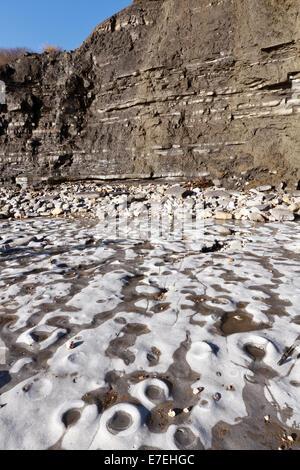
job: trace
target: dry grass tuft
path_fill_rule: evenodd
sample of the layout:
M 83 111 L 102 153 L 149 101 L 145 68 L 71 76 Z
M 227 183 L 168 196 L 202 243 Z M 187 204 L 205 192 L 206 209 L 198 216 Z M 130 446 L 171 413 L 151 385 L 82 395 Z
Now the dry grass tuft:
M 0 48 L 0 65 L 4 65 L 13 62 L 24 55 L 25 53 L 30 51 L 27 48 L 23 47 L 20 47 L 16 48 Z

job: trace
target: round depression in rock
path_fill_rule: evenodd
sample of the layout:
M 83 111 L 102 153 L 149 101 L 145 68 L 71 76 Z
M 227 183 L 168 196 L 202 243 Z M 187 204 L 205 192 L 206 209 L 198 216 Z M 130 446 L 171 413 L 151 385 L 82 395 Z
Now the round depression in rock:
M 161 403 L 161 402 L 166 400 L 165 394 L 163 389 L 156 385 L 150 385 L 146 388 L 145 393 L 146 397 L 151 401 L 154 403 Z
M 196 439 L 196 437 L 190 429 L 186 427 L 181 427 L 176 430 L 174 436 L 174 440 L 177 447 L 181 449 L 183 448 L 187 448 L 191 446 L 192 446 Z
M 115 435 L 130 428 L 133 422 L 131 415 L 125 411 L 119 410 L 120 411 L 116 411 L 113 415 L 108 421 L 106 425 L 109 432 Z

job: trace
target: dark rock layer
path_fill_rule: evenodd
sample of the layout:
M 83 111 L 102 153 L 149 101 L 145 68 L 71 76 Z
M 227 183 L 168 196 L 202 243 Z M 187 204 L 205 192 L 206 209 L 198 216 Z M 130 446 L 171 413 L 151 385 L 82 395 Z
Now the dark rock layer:
M 300 176 L 300 6 L 300 0 L 154 0 L 148 1 L 135 1 L 132 5 L 98 26 L 77 51 L 58 53 L 28 54 L 13 64 L 0 67 L 0 79 L 6 84 L 6 104 L 0 104 L 0 178 L 14 181 L 16 177 L 26 176 L 31 179 L 52 178 L 58 179 L 193 176 L 209 173 L 215 177 L 243 176 L 252 179 L 298 183 Z

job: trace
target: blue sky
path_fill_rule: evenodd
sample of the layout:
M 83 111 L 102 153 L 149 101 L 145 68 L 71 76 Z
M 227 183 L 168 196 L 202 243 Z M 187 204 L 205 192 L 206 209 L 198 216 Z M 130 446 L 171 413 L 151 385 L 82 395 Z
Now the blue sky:
M 13 47 L 27 47 L 33 50 L 40 51 L 45 44 L 61 46 L 63 49 L 70 50 L 74 49 L 80 45 L 83 41 L 98 24 L 109 17 L 132 3 L 132 0 L 0 0 L 0 47 L 10 48 Z

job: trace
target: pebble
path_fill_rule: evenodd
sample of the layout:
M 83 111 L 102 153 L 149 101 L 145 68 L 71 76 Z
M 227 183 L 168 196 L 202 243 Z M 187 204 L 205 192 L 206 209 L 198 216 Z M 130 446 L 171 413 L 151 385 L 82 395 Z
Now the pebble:
M 193 389 L 193 394 L 196 395 L 200 393 L 204 390 L 204 387 L 198 387 Z
M 217 211 L 215 215 L 215 218 L 220 220 L 221 219 L 225 220 L 229 220 L 233 218 L 232 214 L 228 213 L 222 212 Z
M 249 220 L 253 221 L 254 222 L 265 222 L 265 219 L 263 215 L 258 212 L 250 212 L 249 216 Z
M 198 213 L 198 217 L 204 219 L 208 219 L 213 217 L 213 215 L 212 211 L 208 210 L 202 210 L 201 212 L 201 209 Z
M 221 397 L 221 394 L 220 393 L 216 393 L 213 397 L 215 401 L 220 401 Z
M 167 196 L 171 196 L 181 198 L 182 196 L 185 192 L 186 191 L 185 188 L 184 188 L 179 185 L 174 185 L 176 186 L 172 186 L 165 191 L 165 193 Z
M 190 413 L 190 412 L 192 409 L 191 405 L 190 407 L 187 407 L 183 409 L 183 412 L 187 414 Z
M 295 219 L 295 215 L 290 211 L 286 209 L 276 208 L 275 208 L 271 210 L 270 213 L 271 216 L 269 220 L 274 221 L 292 221 Z
M 288 209 L 290 211 L 298 213 L 300 210 L 300 204 L 299 202 L 295 202 L 289 206 Z
M 272 189 L 272 186 L 268 185 L 262 185 L 256 188 L 256 190 L 260 192 L 264 192 L 269 191 Z
M 56 216 L 61 215 L 63 213 L 63 209 L 59 207 L 57 207 L 51 211 L 51 215 Z

